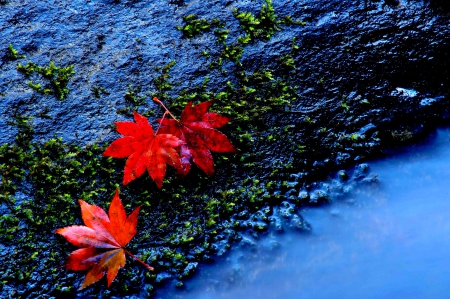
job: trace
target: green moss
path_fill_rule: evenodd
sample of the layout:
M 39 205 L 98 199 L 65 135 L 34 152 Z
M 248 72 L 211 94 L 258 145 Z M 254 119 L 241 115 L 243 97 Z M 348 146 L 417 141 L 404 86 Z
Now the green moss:
M 141 93 L 141 87 L 134 88 L 130 85 L 129 84 L 128 89 L 128 90 L 124 96 L 125 101 L 127 105 L 126 107 L 117 109 L 116 112 L 119 114 L 124 114 L 131 117 L 133 116 L 133 111 L 138 111 L 140 107 L 144 105 L 146 103 L 147 95 L 143 95 L 139 93 Z M 154 110 L 148 110 L 146 111 L 140 111 L 141 114 L 147 117 L 148 117 L 154 114 Z
M 32 81 L 28 81 L 28 86 L 32 88 L 34 90 L 40 92 L 44 94 L 47 94 L 52 93 L 52 90 L 48 88 L 42 88 L 40 83 L 33 83 Z
M 214 32 L 215 35 L 217 39 L 216 42 L 221 43 L 226 42 L 224 41 L 228 38 L 230 31 L 231 30 L 225 29 L 216 29 Z
M 298 98 L 295 86 L 291 86 L 288 82 L 280 77 L 275 77 L 273 69 L 262 69 L 251 73 L 241 72 L 237 74 L 239 86 L 235 86 L 229 82 L 222 91 L 215 93 L 208 91 L 205 84 L 191 91 L 187 90 L 180 92 L 176 98 L 168 98 L 167 100 L 169 109 L 181 112 L 182 108 L 190 101 L 202 101 L 215 99 L 215 103 L 212 108 L 217 112 L 232 118 L 234 122 L 248 122 L 260 117 L 262 114 L 281 106 L 289 106 L 292 101 Z M 251 137 L 244 132 L 240 137 L 244 136 Z
M 174 98 L 169 97 L 167 91 L 172 90 L 172 84 L 169 72 L 174 63 L 170 63 L 164 67 L 161 75 L 154 79 L 157 91 L 152 95 L 164 100 L 169 109 L 180 112 L 189 101 L 202 101 L 215 99 L 214 110 L 220 113 L 231 117 L 234 122 L 248 122 L 259 117 L 264 113 L 280 107 L 286 110 L 292 101 L 298 98 L 296 91 L 297 87 L 290 84 L 286 75 L 296 69 L 294 56 L 298 50 L 294 37 L 292 41 L 291 52 L 280 57 L 278 70 L 263 67 L 253 72 L 247 72 L 241 71 L 234 74 L 237 79 L 237 85 L 228 82 L 219 92 L 215 93 L 207 90 L 206 85 L 182 91 Z M 222 67 L 225 61 L 232 61 L 239 69 L 243 66 L 240 61 L 244 52 L 244 46 L 253 39 L 259 38 L 268 39 L 277 31 L 282 29 L 282 25 L 301 24 L 288 16 L 280 19 L 276 16 L 271 0 L 267 0 L 257 16 L 247 12 L 240 12 L 234 10 L 234 14 L 248 35 L 238 38 L 238 42 L 226 43 L 230 30 L 224 29 L 225 24 L 216 20 L 215 24 L 222 24 L 213 32 L 217 38 L 216 42 L 221 45 L 221 48 L 210 64 L 210 68 L 216 68 L 225 73 Z M 209 30 L 205 20 L 200 20 L 194 15 L 185 16 L 185 22 L 195 26 L 190 28 L 202 28 Z M 249 135 L 244 132 L 239 138 L 250 140 Z M 210 56 L 209 52 L 203 51 L 204 55 Z
M 43 271 L 41 267 L 55 266 L 55 256 L 48 251 L 50 241 L 49 235 L 58 227 L 76 224 L 79 220 L 79 208 L 76 203 L 77 198 L 89 199 L 98 197 L 102 194 L 111 194 L 116 186 L 104 178 L 110 177 L 114 181 L 119 179 L 115 174 L 115 165 L 113 159 L 106 159 L 101 156 L 103 148 L 93 145 L 83 148 L 73 145 L 63 143 L 61 138 L 53 138 L 43 143 L 33 141 L 33 130 L 30 124 L 33 119 L 28 117 L 18 117 L 11 123 L 17 127 L 18 131 L 15 142 L 11 144 L 5 144 L 0 147 L 0 203 L 6 207 L 3 214 L 0 218 L 0 243 L 9 245 L 16 248 L 8 260 L 2 263 L 0 271 L 19 267 L 22 271 L 17 278 L 25 281 L 30 278 L 31 273 Z M 65 257 L 59 252 L 57 264 Z
M 347 113 L 348 111 L 349 113 L 350 107 L 346 99 L 346 96 L 343 96 L 342 98 L 341 107 L 344 108 L 344 109 Z
M 295 61 L 291 54 L 285 54 L 287 55 L 282 55 L 279 60 L 280 65 L 282 68 L 289 69 L 294 69 L 296 68 L 295 63 Z
M 224 44 L 222 51 L 220 55 L 223 58 L 225 58 L 235 63 L 240 65 L 240 60 L 244 51 L 244 50 L 239 44 L 235 43 L 233 44 L 229 44 L 231 45 Z
M 208 31 L 213 27 L 222 27 L 225 25 L 218 19 L 214 19 L 211 21 L 204 19 L 199 19 L 194 13 L 183 17 L 185 24 L 184 26 L 176 26 L 176 29 L 182 31 L 183 35 L 188 38 L 191 38 Z
M 239 22 L 242 29 L 246 32 L 246 36 L 241 38 L 240 42 L 245 44 L 254 40 L 259 39 L 268 40 L 278 31 L 282 29 L 282 25 L 305 25 L 305 23 L 300 21 L 295 21 L 289 16 L 279 19 L 275 13 L 272 0 L 265 0 L 266 3 L 262 5 L 261 9 L 257 16 L 249 12 L 244 11 L 240 12 L 237 8 L 233 10 L 233 14 Z
M 137 96 L 134 91 L 132 86 L 130 84 L 128 87 L 128 92 L 126 93 L 124 97 L 126 101 L 137 107 L 138 107 L 144 103 L 146 99 L 146 96 Z M 140 89 L 139 90 L 140 92 Z
M 17 67 L 17 70 L 22 72 L 27 76 L 31 75 L 33 73 L 38 69 L 38 65 L 30 61 L 26 64 L 28 65 L 23 66 L 23 65 L 19 63 Z
M 23 73 L 27 76 L 31 76 L 32 74 L 37 73 L 49 81 L 49 85 L 41 88 L 41 84 L 29 81 L 28 84 L 30 87 L 39 92 L 46 94 L 53 93 L 59 100 L 63 100 L 67 97 L 69 90 L 67 86 L 69 81 L 70 77 L 75 74 L 73 65 L 66 67 L 60 67 L 55 65 L 52 60 L 47 67 L 43 67 L 29 61 L 26 66 L 19 63 L 17 66 L 17 70 Z
M 176 61 L 174 60 L 163 66 L 161 72 L 161 74 L 155 78 L 154 83 L 155 86 L 157 91 L 152 94 L 153 97 L 156 97 L 163 101 L 164 100 L 169 97 L 168 96 L 167 91 L 169 91 L 173 89 L 173 87 L 170 79 L 170 75 L 169 73 L 172 67 L 175 65 Z M 155 69 L 158 71 L 161 68 L 159 67 Z
M 130 246 L 134 246 L 133 251 L 156 267 L 155 274 L 148 272 L 141 276 L 133 266 L 129 266 L 121 272 L 121 285 L 126 284 L 131 291 L 140 285 L 138 277 L 144 277 L 146 283 L 154 283 L 157 273 L 164 271 L 179 277 L 189 262 L 201 260 L 204 255 L 227 250 L 231 244 L 219 245 L 227 238 L 232 242 L 233 229 L 252 229 L 259 232 L 265 231 L 267 218 L 259 217 L 251 224 L 231 218 L 244 209 L 255 211 L 271 202 L 279 201 L 285 196 L 278 193 L 289 187 L 282 174 L 293 165 L 287 161 L 277 161 L 263 166 L 259 162 L 264 153 L 266 145 L 273 146 L 291 139 L 288 125 L 268 131 L 267 124 L 260 124 L 261 115 L 270 111 L 279 112 L 289 110 L 290 103 L 297 98 L 296 87 L 289 83 L 289 73 L 295 69 L 294 50 L 274 61 L 275 67 L 263 66 L 250 70 L 243 70 L 240 60 L 247 44 L 256 38 L 266 40 L 289 21 L 276 19 L 271 2 L 267 2 L 256 19 L 275 18 L 270 22 L 278 24 L 270 34 L 270 26 L 255 25 L 261 33 L 239 37 L 238 42 L 227 42 L 230 31 L 218 23 L 214 31 L 217 49 L 209 49 L 202 54 L 212 60 L 217 59 L 217 66 L 231 61 L 235 66 L 228 82 L 213 91 L 209 89 L 210 79 L 206 75 L 203 83 L 178 93 L 172 92 L 172 80 L 169 74 L 175 60 L 156 70 L 160 72 L 154 80 L 155 90 L 151 95 L 159 97 L 178 116 L 189 100 L 193 102 L 215 100 L 213 107 L 214 111 L 230 117 L 233 121 L 222 130 L 243 153 L 235 156 L 214 156 L 216 171 L 222 173 L 214 177 L 207 177 L 194 166 L 184 182 L 176 176 L 173 169 L 169 168 L 162 190 L 157 189 L 146 174 L 125 187 L 120 186 L 125 161 L 101 157 L 104 146 L 91 145 L 84 148 L 65 143 L 58 136 L 41 143 L 33 141 L 29 118 L 17 118 L 15 124 L 19 130 L 17 140 L 12 144 L 6 144 L 0 147 L 1 201 L 6 203 L 8 211 L 0 217 L 0 243 L 10 245 L 18 250 L 10 257 L 17 265 L 9 262 L 0 269 L 23 269 L 20 276 L 24 284 L 34 272 L 48 277 L 49 285 L 54 284 L 61 278 L 50 270 L 60 264 L 72 247 L 57 237 L 50 237 L 55 228 L 82 223 L 76 199 L 81 198 L 106 208 L 116 187 L 121 187 L 121 197 L 128 211 L 141 205 L 137 235 Z M 149 93 L 142 93 L 139 87 L 129 87 L 124 97 L 129 114 L 143 106 Z M 208 29 L 203 21 L 193 17 L 185 21 L 195 25 L 180 29 L 187 38 L 214 29 L 210 21 Z M 38 72 L 39 66 L 30 62 L 17 68 L 27 76 L 44 75 Z M 7 284 L 14 284 L 14 276 L 3 275 L 2 280 Z M 99 87 L 92 87 L 95 98 L 106 93 Z M 233 169 L 239 167 L 242 180 L 226 174 L 234 174 Z M 42 255 L 33 255 L 40 248 L 53 248 Z M 43 87 L 32 82 L 33 88 L 40 92 Z M 77 278 L 66 278 L 68 283 L 78 281 Z M 220 191 L 212 186 L 222 186 Z M 258 173 L 258 168 L 265 168 Z M 258 176 L 264 171 L 266 175 Z
M 18 54 L 18 50 L 15 49 L 12 44 L 9 44 L 8 49 L 9 53 L 9 57 L 14 60 L 23 58 L 27 58 L 26 57 L 25 55 L 20 55 Z M 0 4 L 4 4 L 7 2 L 5 1 L 4 3 L 0 2 Z
M 111 93 L 109 92 L 104 88 L 100 86 L 94 86 L 90 88 L 93 93 L 95 98 L 100 98 L 102 94 L 110 95 L 109 94 Z
M 391 133 L 391 137 L 392 135 L 393 139 L 398 141 L 403 142 L 410 140 L 412 137 L 413 139 L 413 133 L 407 129 L 402 129 L 404 130 L 393 130 Z
M 279 64 L 281 69 L 286 73 L 293 72 L 296 68 L 295 59 L 294 57 L 298 51 L 299 47 L 296 44 L 296 40 L 294 37 L 292 40 L 291 49 L 290 53 L 282 55 L 279 59 Z

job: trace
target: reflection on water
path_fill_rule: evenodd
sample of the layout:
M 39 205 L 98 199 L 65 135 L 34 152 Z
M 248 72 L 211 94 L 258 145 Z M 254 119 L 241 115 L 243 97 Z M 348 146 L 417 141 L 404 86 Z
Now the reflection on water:
M 434 136 L 422 144 L 409 147 L 389 158 L 370 163 L 371 172 L 378 175 L 379 185 L 359 186 L 349 200 L 315 208 L 305 208 L 299 212 L 311 225 L 313 231 L 308 235 L 291 232 L 277 233 L 276 243 L 271 235 L 260 241 L 264 245 L 257 249 L 234 250 L 223 261 L 202 267 L 193 280 L 185 282 L 185 289 L 174 292 L 167 290 L 167 295 L 158 291 L 157 298 L 193 298 L 197 299 L 216 298 L 268 299 L 273 298 L 425 298 L 450 298 L 450 129 L 440 129 Z

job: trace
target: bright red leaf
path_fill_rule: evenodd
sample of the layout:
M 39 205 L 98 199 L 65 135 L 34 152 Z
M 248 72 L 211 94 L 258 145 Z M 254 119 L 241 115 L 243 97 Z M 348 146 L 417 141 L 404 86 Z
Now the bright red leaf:
M 181 169 L 181 162 L 177 150 L 184 142 L 172 134 L 155 134 L 147 118 L 134 111 L 134 118 L 135 122 L 116 122 L 117 131 L 124 136 L 112 142 L 102 155 L 117 158 L 128 158 L 125 165 L 123 183 L 125 185 L 142 175 L 146 170 L 159 188 L 161 188 L 166 171 L 166 163 L 178 169 Z
M 185 176 L 189 171 L 191 166 L 190 159 L 209 176 L 214 173 L 212 152 L 235 152 L 236 150 L 227 137 L 216 129 L 222 127 L 231 120 L 227 117 L 211 112 L 207 112 L 214 101 L 210 101 L 194 105 L 190 101 L 185 107 L 182 113 L 180 121 L 173 119 L 163 119 L 161 123 L 160 134 L 172 134 L 185 142 L 181 147 L 181 163 L 182 167 L 180 173 Z M 154 100 L 162 104 L 156 97 Z
M 83 222 L 87 226 L 71 226 L 59 229 L 54 232 L 61 235 L 74 245 L 82 248 L 74 251 L 69 255 L 65 263 L 67 269 L 72 270 L 89 270 L 82 285 L 79 289 L 82 289 L 99 280 L 107 273 L 108 288 L 116 276 L 120 268 L 125 266 L 125 252 L 151 270 L 154 269 L 140 260 L 123 248 L 135 235 L 139 211 L 140 207 L 136 208 L 128 217 L 118 195 L 118 189 L 116 193 L 110 205 L 108 214 L 98 206 L 91 205 L 80 199 L 79 201 L 81 208 Z

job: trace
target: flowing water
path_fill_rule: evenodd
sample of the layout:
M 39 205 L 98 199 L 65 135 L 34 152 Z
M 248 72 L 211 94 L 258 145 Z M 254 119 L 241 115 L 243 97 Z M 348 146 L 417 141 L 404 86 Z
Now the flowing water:
M 260 246 L 256 249 L 234 249 L 220 262 L 201 266 L 197 274 L 180 290 L 167 290 L 167 294 L 158 291 L 157 298 L 183 298 L 187 299 L 232 298 L 259 299 L 286 298 L 450 298 L 450 128 L 440 128 L 426 141 L 390 154 L 388 158 L 369 163 L 372 177 L 377 175 L 378 183 L 359 185 L 348 198 L 325 206 L 303 208 L 299 213 L 312 227 L 311 233 L 303 234 L 287 231 L 267 236 L 258 241 Z

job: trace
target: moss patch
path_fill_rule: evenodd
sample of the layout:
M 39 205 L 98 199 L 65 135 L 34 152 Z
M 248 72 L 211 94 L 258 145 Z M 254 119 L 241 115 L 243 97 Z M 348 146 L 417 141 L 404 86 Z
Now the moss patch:
M 27 58 L 26 57 L 25 55 L 19 55 L 18 50 L 14 48 L 12 44 L 9 44 L 8 47 L 8 53 L 10 58 L 14 60 L 23 58 Z M 0 3 L 1 5 L 1 1 Z
M 244 44 L 252 41 L 258 39 L 268 40 L 278 31 L 282 29 L 282 25 L 305 25 L 305 22 L 294 20 L 289 16 L 279 19 L 275 12 L 273 5 L 272 0 L 265 0 L 266 3 L 262 5 L 260 12 L 256 16 L 250 12 L 244 11 L 240 12 L 237 8 L 233 10 L 233 14 L 240 23 L 242 29 L 246 32 L 246 35 L 239 40 Z
M 218 19 L 214 19 L 210 21 L 203 19 L 199 19 L 194 13 L 189 15 L 183 16 L 183 19 L 186 25 L 182 26 L 176 26 L 176 29 L 182 31 L 183 35 L 188 38 L 192 38 L 204 32 L 206 32 L 215 27 L 222 27 L 225 25 Z
M 66 67 L 60 67 L 55 65 L 52 60 L 47 67 L 43 67 L 29 61 L 26 66 L 19 63 L 17 66 L 17 70 L 23 73 L 28 77 L 32 76 L 34 73 L 38 73 L 44 78 L 51 84 L 43 86 L 39 83 L 33 83 L 32 81 L 28 81 L 28 85 L 33 89 L 43 94 L 54 94 L 58 100 L 63 100 L 67 97 L 69 90 L 67 86 L 69 81 L 70 77 L 75 74 L 73 65 Z
M 212 66 L 208 69 L 213 74 L 229 72 L 222 86 L 210 87 L 210 78 L 207 74 L 200 85 L 178 92 L 173 88 L 179 82 L 172 82 L 171 73 L 175 60 L 157 69 L 154 90 L 146 91 L 139 86 L 131 86 L 123 91 L 124 109 L 116 111 L 131 116 L 132 111 L 144 108 L 149 96 L 158 96 L 177 116 L 188 102 L 215 100 L 213 107 L 216 112 L 231 117 L 233 121 L 222 130 L 240 150 L 240 154 L 214 155 L 216 176 L 207 177 L 195 167 L 185 179 L 178 178 L 173 169 L 169 169 L 162 189 L 158 190 L 146 174 L 124 188 L 120 186 L 125 160 L 104 158 L 101 154 L 106 145 L 92 145 L 82 148 L 76 145 L 65 143 L 57 136 L 44 142 L 33 141 L 32 119 L 21 117 L 15 119 L 13 125 L 19 129 L 15 143 L 0 146 L 1 207 L 0 228 L 0 244 L 7 246 L 0 256 L 6 261 L 0 267 L 2 292 L 11 294 L 10 289 L 23 297 L 38 297 L 43 294 L 55 297 L 76 296 L 76 285 L 82 282 L 83 273 L 55 269 L 73 249 L 66 241 L 53 234 L 56 228 L 81 223 L 79 208 L 75 201 L 80 198 L 106 208 L 116 187 L 121 187 L 121 198 L 129 212 L 138 205 L 142 205 L 137 235 L 130 244 L 130 250 L 156 269 L 151 273 L 129 261 L 108 291 L 102 281 L 78 296 L 98 297 L 99 292 L 106 297 L 136 294 L 151 296 L 155 286 L 171 279 L 181 288 L 185 279 L 194 272 L 197 264 L 223 254 L 246 233 L 255 238 L 273 228 L 280 231 L 286 223 L 304 231 L 310 229 L 295 212 L 299 205 L 312 203 L 317 204 L 328 201 L 327 187 L 320 192 L 307 192 L 310 182 L 331 169 L 326 163 L 331 151 L 343 151 L 351 147 L 357 154 L 375 140 L 352 133 L 339 135 L 333 133 L 327 114 L 307 114 L 291 110 L 291 103 L 299 98 L 293 77 L 297 68 L 295 59 L 298 48 L 295 42 L 270 65 L 257 65 L 251 68 L 244 68 L 242 58 L 251 42 L 257 40 L 266 41 L 285 25 L 296 23 L 288 17 L 280 19 L 276 16 L 271 1 L 266 1 L 258 15 L 240 11 L 233 12 L 246 34 L 229 43 L 229 35 L 236 36 L 243 31 L 234 32 L 205 20 L 192 17 L 184 20 L 186 25 L 179 28 L 187 38 L 204 32 L 216 41 L 215 48 L 198 51 Z M 30 62 L 18 68 L 27 76 L 45 76 L 39 71 L 44 69 Z M 107 94 L 101 87 L 92 87 L 95 98 Z M 344 114 L 351 103 L 343 99 L 338 112 Z M 30 87 L 42 93 L 45 88 L 30 80 Z M 391 137 L 401 139 L 409 134 L 396 130 Z

